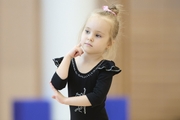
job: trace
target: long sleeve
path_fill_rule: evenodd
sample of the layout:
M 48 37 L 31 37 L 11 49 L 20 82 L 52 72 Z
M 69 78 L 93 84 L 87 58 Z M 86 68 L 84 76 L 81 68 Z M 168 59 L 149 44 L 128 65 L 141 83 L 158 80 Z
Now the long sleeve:
M 111 61 L 112 62 L 107 62 L 107 64 L 103 66 L 99 67 L 99 71 L 100 71 L 96 84 L 92 92 L 86 95 L 87 96 L 89 100 L 92 105 L 92 106 L 96 106 L 96 105 L 100 104 L 105 101 L 107 95 L 111 85 L 112 81 L 114 75 L 119 73 L 120 72 L 122 71 L 117 67 L 113 64 L 115 63 Z
M 56 88 L 54 89 L 60 90 L 64 88 L 65 88 L 67 81 L 67 79 L 63 80 L 59 77 L 57 73 L 55 72 L 51 80 L 52 85 Z
M 56 72 L 55 72 L 53 76 L 52 77 L 51 82 L 54 87 L 56 88 L 54 89 L 60 90 L 64 88 L 65 88 L 66 84 L 67 84 L 68 78 L 67 78 L 64 80 L 61 79 Z M 54 62 L 57 67 L 59 66 L 63 58 L 62 56 L 61 58 L 59 58 L 53 59 Z
M 90 102 L 92 106 L 95 106 L 101 104 L 104 100 L 105 102 L 106 97 L 111 85 L 112 81 L 112 77 L 113 77 L 112 73 L 108 72 L 103 72 L 105 73 L 101 73 L 98 78 L 96 85 L 93 90 L 93 92 L 89 93 L 86 95 Z

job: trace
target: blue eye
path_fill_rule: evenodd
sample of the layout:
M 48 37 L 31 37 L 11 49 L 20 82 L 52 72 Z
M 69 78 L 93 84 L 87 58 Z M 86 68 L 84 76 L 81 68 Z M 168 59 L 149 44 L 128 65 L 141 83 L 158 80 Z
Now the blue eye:
M 96 34 L 96 37 L 101 38 L 102 36 L 98 34 Z
M 91 32 L 89 30 L 85 30 L 86 34 L 89 34 Z

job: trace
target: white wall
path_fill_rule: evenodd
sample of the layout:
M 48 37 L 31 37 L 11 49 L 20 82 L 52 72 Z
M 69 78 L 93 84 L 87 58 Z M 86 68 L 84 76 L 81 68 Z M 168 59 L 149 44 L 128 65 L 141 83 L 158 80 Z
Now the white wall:
M 42 31 L 42 84 L 43 82 L 42 89 L 44 98 L 48 99 L 51 101 L 52 105 L 52 120 L 69 120 L 69 107 L 61 104 L 51 99 L 52 93 L 52 92 L 49 86 L 49 80 L 50 82 L 52 76 L 56 69 L 56 68 L 52 60 L 53 58 L 58 57 L 64 56 L 77 42 L 77 39 L 80 31 L 85 21 L 87 16 L 97 5 L 97 0 L 42 0 L 41 3 L 41 9 L 42 17 L 41 15 Z M 67 90 L 62 90 L 62 93 L 67 96 Z

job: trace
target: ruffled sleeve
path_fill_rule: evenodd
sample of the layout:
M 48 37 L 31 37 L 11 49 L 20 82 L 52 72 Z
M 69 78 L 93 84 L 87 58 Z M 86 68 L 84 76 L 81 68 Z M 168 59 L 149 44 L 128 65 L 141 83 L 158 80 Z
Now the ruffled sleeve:
M 58 90 L 60 90 L 64 88 L 65 88 L 68 78 L 64 80 L 62 80 L 56 72 L 55 72 L 53 76 L 52 77 L 51 82 L 54 87 Z M 53 59 L 54 63 L 57 67 L 59 66 L 63 59 L 63 57 L 59 58 L 57 58 Z
M 63 59 L 63 57 L 59 58 L 55 58 L 53 59 L 54 63 L 58 68 L 60 64 Z
M 114 73 L 114 75 L 120 73 L 121 71 L 121 69 L 115 65 L 115 63 L 113 61 L 105 60 L 104 61 L 98 68 L 100 70 L 102 70 Z

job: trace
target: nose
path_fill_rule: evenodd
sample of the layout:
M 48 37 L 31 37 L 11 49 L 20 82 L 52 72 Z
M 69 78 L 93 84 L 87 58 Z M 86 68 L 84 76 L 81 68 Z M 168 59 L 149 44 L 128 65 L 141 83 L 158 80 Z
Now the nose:
M 91 34 L 88 35 L 88 40 L 92 42 L 94 41 L 93 35 Z

